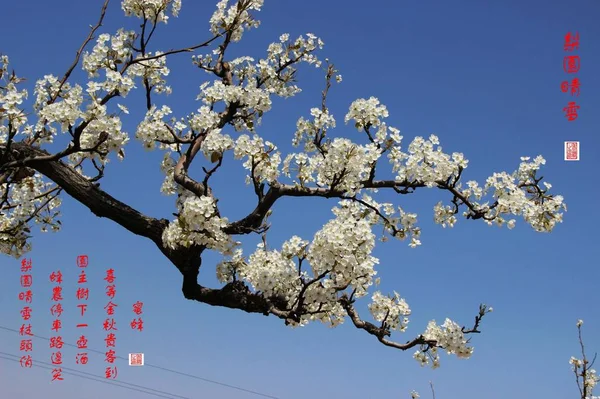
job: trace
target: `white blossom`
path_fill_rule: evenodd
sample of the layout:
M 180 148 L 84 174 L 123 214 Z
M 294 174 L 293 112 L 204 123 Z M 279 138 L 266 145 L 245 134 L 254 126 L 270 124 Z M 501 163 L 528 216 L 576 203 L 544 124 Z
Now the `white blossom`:
M 181 8 L 181 0 L 123 0 L 121 6 L 126 15 L 129 16 L 133 15 L 139 18 L 145 18 L 152 22 L 162 22 L 167 23 L 169 17 L 166 12 L 171 5 L 171 14 L 176 17 L 177 17 Z
M 221 129 L 215 129 L 210 131 L 209 131 L 202 143 L 202 150 L 206 157 L 206 158 L 210 160 L 213 154 L 221 154 L 228 150 L 232 149 L 234 146 L 234 142 L 229 135 L 225 134 L 221 134 Z
M 453 321 L 447 318 L 441 326 L 436 324 L 434 320 L 430 321 L 423 336 L 427 340 L 436 341 L 436 346 L 443 349 L 449 354 L 454 354 L 459 358 L 469 358 L 473 352 L 473 348 L 468 346 L 467 341 L 461 327 Z M 416 360 L 420 362 L 422 366 L 429 364 L 429 358 L 426 353 L 418 351 L 415 355 Z M 439 366 L 439 358 L 437 354 L 437 350 L 433 350 L 433 367 L 436 368 Z
M 370 97 L 369 99 L 357 99 L 350 105 L 350 109 L 345 118 L 345 122 L 347 123 L 351 120 L 355 120 L 355 127 L 360 131 L 371 126 L 379 126 L 383 118 L 387 118 L 389 115 L 386 107 L 380 103 L 378 99 L 374 97 Z
M 320 68 L 323 62 L 317 54 L 325 43 L 311 32 L 294 38 L 285 32 L 267 46 L 262 59 L 244 55 L 225 60 L 226 43 L 240 41 L 246 31 L 260 26 L 254 14 L 262 9 L 265 0 L 219 1 L 210 21 L 210 32 L 219 36 L 207 53 L 194 55 L 192 63 L 212 76 L 199 87 L 197 110 L 183 117 L 168 105 L 151 100 L 142 121 L 137 124 L 135 136 L 147 150 L 164 149 L 159 167 L 165 177 L 159 191 L 167 195 L 177 195 L 175 217 L 162 232 L 163 244 L 170 249 L 199 246 L 221 253 L 222 260 L 215 269 L 220 283 L 242 282 L 290 314 L 286 321 L 294 327 L 317 321 L 336 327 L 348 317 L 344 299 L 372 298 L 367 307 L 372 318 L 386 330 L 406 331 L 411 308 L 397 292 L 387 296 L 380 291 L 369 292 L 371 286 L 380 284 L 377 267 L 380 260 L 373 255 L 376 240 L 393 236 L 414 248 L 421 245 L 417 215 L 389 202 L 378 202 L 378 189 L 438 189 L 448 195 L 447 203 L 440 201 L 433 207 L 433 220 L 444 227 L 454 227 L 460 206 L 464 216 L 511 229 L 517 224 L 513 216 L 522 216 L 536 231 L 550 231 L 559 223 L 566 208 L 562 197 L 549 194 L 552 185 L 545 182 L 540 187 L 537 173 L 545 163 L 544 157 L 523 157 L 515 172 L 496 172 L 481 183 L 471 180 L 463 184 L 460 179 L 469 162 L 461 152 L 443 152 L 438 136 L 416 137 L 405 148 L 400 130 L 387 123 L 388 108 L 374 97 L 353 100 L 343 120 L 353 123 L 363 143 L 332 135 L 337 121 L 324 104 L 310 109 L 310 116 L 298 118 L 290 140 L 301 152 L 282 155 L 275 143 L 286 138 L 277 136 L 269 142 L 260 127 L 263 116 L 271 110 L 278 97 L 289 98 L 301 92 L 296 73 L 301 63 Z M 136 86 L 147 86 L 154 93 L 171 93 L 166 52 L 140 50 L 138 32 L 119 29 L 113 34 L 99 34 L 91 50 L 82 54 L 82 66 L 89 80 L 80 85 L 48 74 L 35 83 L 32 114 L 21 110 L 29 92 L 18 88 L 21 79 L 8 73 L 8 57 L 0 56 L 0 145 L 18 135 L 36 139 L 35 145 L 52 142 L 61 132 L 85 151 L 74 153 L 62 160 L 88 179 L 79 163 L 91 159 L 105 166 L 113 152 L 122 160 L 129 139 L 121 118 L 133 117 L 121 102 Z M 229 233 L 229 219 L 221 213 L 210 189 L 203 196 L 189 191 L 174 181 L 174 169 L 192 144 L 209 160 L 195 159 L 199 171 L 231 151 L 247 172 L 246 183 L 253 183 L 261 201 L 262 183 L 280 193 L 341 198 L 330 220 L 308 240 L 293 235 L 278 248 L 268 246 L 266 236 L 253 252 L 246 254 Z M 38 173 L 0 185 L 10 205 L 0 213 L 0 251 L 19 258 L 29 250 L 30 222 L 40 224 L 42 231 L 59 230 L 59 196 L 45 203 L 44 194 L 55 188 Z M 447 318 L 442 326 L 430 321 L 422 337 L 436 345 L 423 345 L 413 356 L 422 365 L 440 366 L 438 348 L 464 359 L 473 353 L 459 324 Z M 181 0 L 124 0 L 120 3 L 125 15 L 144 19 L 151 24 L 166 22 L 181 11 Z M 384 182 L 373 183 L 382 171 L 377 164 L 385 153 L 394 177 Z M 589 370 L 584 383 L 591 389 L 597 384 L 596 370 Z M 583 360 L 571 358 L 572 367 L 583 367 Z M 335 71 L 334 81 L 342 83 L 342 76 Z M 36 118 L 27 126 L 27 114 Z M 412 399 L 420 396 L 413 390 Z
M 406 331 L 408 320 L 405 316 L 410 315 L 411 311 L 404 299 L 400 297 L 398 293 L 394 292 L 394 296 L 384 296 L 380 291 L 376 291 L 372 297 L 372 302 L 369 306 L 369 309 L 374 319 L 379 322 L 385 322 L 392 330 Z
M 216 204 L 214 198 L 206 196 L 202 197 L 197 197 L 189 194 L 180 196 L 178 203 L 179 217 L 169 224 L 163 233 L 163 240 L 167 246 L 174 249 L 181 246 L 186 247 L 193 245 L 203 245 L 210 249 L 216 250 L 226 254 L 230 252 L 234 244 L 229 235 L 223 232 L 223 228 L 227 227 L 228 219 L 217 216 Z
M 227 29 L 231 29 L 231 39 L 233 42 L 237 42 L 241 40 L 244 30 L 247 29 L 258 27 L 260 23 L 259 21 L 255 20 L 249 12 L 251 10 L 260 11 L 261 7 L 263 6 L 264 0 L 253 0 L 245 2 L 248 4 L 241 13 L 238 13 L 238 2 L 237 1 L 228 7 L 230 1 L 226 0 L 222 0 L 217 4 L 217 8 L 210 20 L 211 27 L 211 31 L 213 34 L 217 34 Z
M 247 135 L 242 135 L 236 140 L 234 154 L 235 159 L 247 159 L 243 164 L 244 168 L 252 173 L 246 177 L 249 185 L 253 177 L 259 182 L 265 181 L 270 182 L 275 182 L 279 174 L 279 165 L 281 162 L 280 153 L 276 152 L 277 148 L 274 144 L 268 141 L 265 142 L 261 137 L 255 135 L 251 138 Z

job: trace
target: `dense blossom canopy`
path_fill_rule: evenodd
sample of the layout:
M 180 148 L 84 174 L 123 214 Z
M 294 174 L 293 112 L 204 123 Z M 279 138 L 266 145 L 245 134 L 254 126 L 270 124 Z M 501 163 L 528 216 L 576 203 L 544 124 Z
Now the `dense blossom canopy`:
M 142 20 L 141 30 L 98 34 L 94 44 L 91 37 L 102 24 L 96 24 L 74 62 L 86 71 L 89 80 L 81 85 L 70 81 L 71 69 L 62 77 L 47 75 L 36 81 L 32 111 L 21 109 L 29 93 L 18 86 L 22 79 L 9 71 L 9 57 L 1 57 L 0 118 L 0 190 L 2 194 L 0 221 L 1 251 L 18 258 L 30 250 L 31 224 L 38 223 L 43 231 L 59 229 L 60 195 L 65 191 L 100 216 L 109 218 L 136 234 L 150 238 L 183 274 L 185 296 L 205 303 L 273 315 L 296 327 L 315 320 L 335 326 L 348 319 L 384 344 L 399 349 L 419 348 L 414 357 L 423 365 L 439 366 L 438 348 L 465 359 L 473 352 L 465 335 L 477 331 L 481 318 L 492 309 L 482 305 L 473 328 L 468 329 L 447 318 L 441 326 L 432 320 L 424 332 L 404 345 L 387 340 L 393 330 L 406 332 L 411 311 L 406 301 L 396 292 L 389 296 L 375 289 L 378 259 L 372 255 L 377 240 L 385 241 L 390 237 L 408 241 L 410 248 L 421 245 L 417 216 L 396 204 L 377 202 L 379 190 L 393 190 L 400 195 L 424 188 L 437 189 L 448 197 L 433 207 L 434 221 L 444 227 L 454 227 L 458 215 L 513 229 L 517 215 L 539 232 L 549 232 L 562 220 L 563 198 L 549 193 L 551 186 L 536 175 L 545 162 L 543 157 L 523 157 L 516 171 L 495 173 L 482 183 L 461 180 L 469 161 L 460 153 L 444 153 L 437 136 L 417 137 L 406 143 L 399 129 L 388 124 L 389 110 L 376 98 L 358 98 L 351 103 L 343 122 L 361 134 L 357 141 L 332 135 L 339 128 L 327 105 L 327 94 L 333 83 L 342 83 L 342 77 L 330 62 L 318 55 L 325 44 L 311 32 L 293 39 L 285 33 L 267 47 L 266 57 L 258 59 L 249 56 L 227 59 L 227 48 L 242 39 L 246 31 L 260 26 L 255 14 L 263 7 L 263 0 L 219 1 L 210 21 L 210 38 L 194 47 L 165 51 L 148 51 L 152 36 L 180 12 L 180 0 L 122 0 L 124 14 Z M 162 151 L 161 171 L 166 175 L 160 192 L 176 197 L 176 217 L 170 221 L 145 216 L 103 192 L 94 183 L 103 176 L 110 157 L 123 158 L 131 135 L 121 127 L 129 112 L 122 102 L 132 90 L 140 89 L 146 92 L 146 113 L 133 134 L 145 149 Z M 332 217 L 311 239 L 293 235 L 279 248 L 270 247 L 265 240 L 253 250 L 242 249 L 235 235 L 266 234 L 271 207 L 276 201 L 288 196 L 337 198 Z M 324 70 L 326 80 L 320 104 L 298 120 L 289 138 L 299 151 L 283 155 L 275 144 L 261 137 L 260 121 L 272 110 L 273 97 L 292 97 L 301 91 L 296 81 L 297 69 L 304 64 Z M 228 152 L 241 162 L 257 198 L 256 208 L 241 220 L 231 221 L 221 213 L 210 186 Z M 172 55 L 197 51 L 190 61 L 212 77 L 199 87 L 197 111 L 184 116 L 167 105 L 155 106 L 153 96 L 170 94 L 168 60 Z M 217 267 L 217 277 L 225 286 L 211 290 L 196 283 L 203 250 L 219 251 L 224 259 Z M 197 181 L 188 174 L 199 151 L 206 159 L 205 176 Z M 361 297 L 370 297 L 368 308 L 376 324 L 362 320 L 353 304 Z M 51 155 L 43 146 L 66 136 L 70 144 L 62 151 Z M 96 168 L 98 176 L 85 176 L 82 165 Z

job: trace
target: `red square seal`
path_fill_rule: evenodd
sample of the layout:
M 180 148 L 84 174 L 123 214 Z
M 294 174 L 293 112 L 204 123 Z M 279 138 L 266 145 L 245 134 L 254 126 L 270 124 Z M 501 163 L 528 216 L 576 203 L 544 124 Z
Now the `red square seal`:
M 84 268 L 88 266 L 88 256 L 86 255 L 81 255 L 77 257 L 77 266 L 81 268 Z
M 564 144 L 564 160 L 567 161 L 579 161 L 580 159 L 580 143 L 576 141 L 566 141 Z
M 143 366 L 144 364 L 144 354 L 142 353 L 129 353 L 129 366 Z

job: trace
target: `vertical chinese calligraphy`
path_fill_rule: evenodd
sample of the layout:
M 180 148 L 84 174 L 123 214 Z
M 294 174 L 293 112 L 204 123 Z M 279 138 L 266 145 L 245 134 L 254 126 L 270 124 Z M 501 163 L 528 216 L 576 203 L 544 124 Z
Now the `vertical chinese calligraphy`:
M 563 56 L 563 69 L 566 74 L 576 74 L 580 71 L 581 59 L 579 55 L 575 54 L 575 50 L 579 50 L 580 41 L 579 32 L 568 32 L 564 38 L 563 50 L 570 54 Z M 570 94 L 571 97 L 578 97 L 581 89 L 581 84 L 580 80 L 577 76 L 573 76 L 568 79 L 563 81 L 560 87 L 562 92 Z M 567 161 L 579 161 L 579 142 L 571 141 L 565 142 L 564 159 Z M 563 109 L 565 116 L 569 122 L 575 121 L 578 117 L 580 106 L 574 99 L 568 102 Z
M 133 319 L 130 325 L 133 330 L 143 331 L 143 321 L 141 315 L 143 312 L 142 308 L 143 306 L 143 302 L 137 301 L 137 302 L 133 304 L 133 313 L 139 317 Z
M 131 329 L 135 331 L 143 331 L 143 326 L 144 324 L 141 316 L 143 312 L 143 302 L 138 301 L 133 304 L 133 313 L 138 317 L 136 318 L 134 317 L 130 324 Z M 129 366 L 143 366 L 144 362 L 144 353 L 129 353 Z
M 89 288 L 85 285 L 87 282 L 87 278 L 86 269 L 88 265 L 88 255 L 79 255 L 76 260 L 77 265 L 81 270 L 78 277 L 76 295 L 77 300 L 82 301 L 87 301 L 89 298 Z M 75 357 L 76 364 L 86 365 L 88 361 L 87 344 L 87 337 L 82 333 L 77 342 L 77 347 L 78 351 Z M 80 317 L 84 317 L 84 315 L 87 310 L 88 304 L 86 303 L 78 303 L 79 313 Z M 88 323 L 79 323 L 75 326 L 78 328 L 88 328 Z
M 63 276 L 60 270 L 56 270 L 51 273 L 49 277 L 50 282 L 56 284 L 52 289 L 52 295 L 51 300 L 53 304 L 50 309 L 51 315 L 55 317 L 55 318 L 52 322 L 51 330 L 56 334 L 50 338 L 49 344 L 50 348 L 54 350 L 51 355 L 51 362 L 53 366 L 52 373 L 52 381 L 63 381 L 62 370 L 62 354 L 61 350 L 64 345 L 60 331 L 62 328 L 62 323 L 60 317 L 63 311 L 61 300 L 63 300 L 62 289 Z
M 52 284 L 50 300 L 51 300 L 50 313 L 52 317 L 50 327 L 52 334 L 48 339 L 51 352 L 51 381 L 63 381 L 63 347 L 70 344 L 64 341 L 61 333 L 63 326 L 61 316 L 65 310 L 63 284 L 63 273 L 59 268 L 49 272 L 49 280 Z M 21 367 L 32 368 L 33 334 L 31 325 L 32 311 L 31 305 L 33 296 L 32 290 L 33 280 L 31 259 L 22 259 L 21 264 L 20 284 L 22 288 L 18 295 L 18 299 L 23 305 L 20 311 L 22 322 L 19 331 L 21 338 L 20 346 L 21 356 L 20 361 Z M 103 280 L 106 281 L 106 294 L 108 301 L 104 307 L 106 317 L 102 325 L 106 335 L 104 340 L 106 345 L 105 360 L 106 365 L 105 374 L 106 379 L 116 379 L 118 371 L 116 364 L 117 357 L 116 350 L 116 338 L 117 324 L 115 316 L 115 311 L 118 306 L 115 302 L 116 292 L 116 278 L 114 269 L 108 268 Z M 84 329 L 89 326 L 85 315 L 88 309 L 88 301 L 90 296 L 87 271 L 89 260 L 87 255 L 76 256 L 77 272 L 77 283 L 74 295 L 77 299 L 75 316 L 82 319 L 76 322 L 77 329 Z M 88 341 L 87 334 L 84 330 L 77 334 L 76 346 L 78 350 L 75 356 L 75 363 L 79 365 L 85 365 L 89 362 L 88 353 Z M 142 318 L 143 309 L 143 303 L 138 301 L 133 304 L 134 317 L 130 324 L 131 328 L 135 331 L 142 331 L 144 326 Z M 134 361 L 135 365 L 143 365 L 143 354 L 135 354 Z
M 33 364 L 33 360 L 30 352 L 33 350 L 32 338 L 31 314 L 32 310 L 30 306 L 32 303 L 32 284 L 33 280 L 32 271 L 32 263 L 31 259 L 23 259 L 21 262 L 21 274 L 20 281 L 21 287 L 25 290 L 20 292 L 18 297 L 20 301 L 24 302 L 25 304 L 21 310 L 21 316 L 23 320 L 23 323 L 20 328 L 19 333 L 22 338 L 20 344 L 20 351 L 24 353 L 20 359 L 20 366 L 26 368 L 31 368 Z
M 103 324 L 103 328 L 107 333 L 105 341 L 107 350 L 105 354 L 105 363 L 111 364 L 105 368 L 105 377 L 108 379 L 115 379 L 117 375 L 117 367 L 113 366 L 116 359 L 116 353 L 114 349 L 116 346 L 116 337 L 113 331 L 117 331 L 116 322 L 114 317 L 115 309 L 118 305 L 113 302 L 116 294 L 116 285 L 114 284 L 116 279 L 113 269 L 107 269 L 105 278 L 104 279 L 107 283 L 106 290 L 106 294 L 109 299 L 108 303 L 104 308 L 108 317 L 105 320 Z
M 563 59 L 563 70 L 568 74 L 575 74 L 579 72 L 581 59 L 579 55 L 571 54 L 569 55 L 565 55 Z M 574 75 L 570 80 L 566 80 L 561 83 L 561 91 L 564 93 L 570 93 L 571 96 L 579 96 L 580 92 L 580 80 Z M 579 49 L 579 32 L 573 33 L 569 32 L 565 35 L 563 48 L 565 52 L 569 52 L 571 53 Z M 567 105 L 563 110 L 568 121 L 573 121 L 577 119 L 580 106 L 574 101 L 569 101 Z

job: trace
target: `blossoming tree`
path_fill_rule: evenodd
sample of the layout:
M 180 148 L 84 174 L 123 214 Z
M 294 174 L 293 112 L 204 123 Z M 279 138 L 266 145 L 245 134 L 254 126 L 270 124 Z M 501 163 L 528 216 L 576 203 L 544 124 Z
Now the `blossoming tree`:
M 575 375 L 580 399 L 600 399 L 600 396 L 595 396 L 593 393 L 594 389 L 600 380 L 596 370 L 592 368 L 596 359 L 596 353 L 591 361 L 586 355 L 586 352 L 582 336 L 582 330 L 583 320 L 579 319 L 577 322 L 578 335 L 582 358 L 580 359 L 572 356 L 569 361 L 571 368 Z M 421 398 L 420 394 L 417 391 L 413 390 L 410 394 L 411 399 L 417 399 Z M 430 380 L 430 386 L 432 394 L 432 399 L 436 398 L 434 387 L 432 382 Z
M 184 298 L 208 304 L 278 317 L 293 327 L 317 320 L 335 326 L 347 319 L 383 344 L 400 350 L 416 349 L 415 358 L 424 365 L 439 366 L 438 349 L 466 358 L 472 354 L 467 335 L 478 332 L 482 318 L 493 309 L 481 304 L 473 326 L 463 327 L 448 318 L 441 326 L 431 321 L 425 331 L 402 343 L 391 340 L 392 330 L 405 332 L 411 310 L 400 294 L 387 295 L 370 289 L 377 284 L 377 259 L 372 254 L 376 240 L 390 237 L 408 241 L 411 248 L 420 245 L 416 216 L 391 203 L 377 203 L 377 191 L 391 190 L 401 196 L 426 188 L 438 190 L 444 197 L 433 209 L 435 222 L 452 228 L 460 212 L 467 219 L 513 228 L 518 215 L 539 232 L 550 232 L 562 219 L 563 198 L 549 193 L 551 186 L 536 175 L 545 159 L 524 157 L 514 173 L 495 173 L 482 184 L 461 179 L 468 163 L 461 153 L 444 153 L 436 136 L 416 138 L 406 146 L 398 129 L 387 124 L 388 109 L 375 98 L 353 100 L 343 121 L 362 134 L 359 142 L 330 134 L 337 124 L 326 103 L 330 86 L 343 80 L 331 63 L 318 55 L 324 43 L 311 33 L 293 39 L 286 33 L 268 47 L 266 58 L 228 57 L 228 49 L 240 41 L 247 30 L 260 26 L 255 16 L 265 0 L 219 1 L 210 21 L 210 33 L 200 44 L 166 51 L 149 51 L 160 25 L 179 14 L 181 0 L 122 0 L 121 6 L 126 15 L 141 19 L 140 30 L 98 34 L 109 2 L 105 0 L 99 20 L 80 47 L 71 66 L 63 76 L 46 75 L 35 84 L 33 110 L 22 109 L 28 93 L 20 87 L 21 78 L 9 70 L 9 57 L 1 57 L 0 118 L 0 247 L 4 253 L 18 258 L 30 250 L 31 226 L 38 223 L 43 231 L 59 229 L 60 195 L 68 194 L 97 216 L 110 219 L 132 233 L 150 239 L 182 274 Z M 121 102 L 134 88 L 144 91 L 146 113 L 134 136 L 147 149 L 164 153 L 161 169 L 165 175 L 162 193 L 176 196 L 175 220 L 158 219 L 141 213 L 99 188 L 109 158 L 123 159 L 129 136 L 121 127 L 128 110 Z M 332 219 L 309 241 L 292 235 L 280 249 L 268 247 L 266 240 L 253 251 L 244 251 L 235 237 L 266 233 L 273 205 L 290 197 L 323 197 L 337 200 Z M 318 106 L 297 121 L 292 143 L 299 151 L 282 155 L 275 145 L 261 137 L 260 121 L 271 111 L 273 97 L 292 97 L 300 91 L 295 72 L 304 64 L 323 69 L 326 82 Z M 184 117 L 167 106 L 155 106 L 155 97 L 170 93 L 168 59 L 176 54 L 193 52 L 192 62 L 211 77 L 199 87 L 200 106 L 193 114 Z M 228 152 L 243 163 L 256 205 L 240 220 L 230 220 L 221 212 L 211 187 Z M 204 251 L 218 251 L 223 257 L 216 269 L 221 288 L 208 288 L 197 283 Z M 369 295 L 370 322 L 357 310 L 356 301 Z M 71 74 L 80 64 L 88 75 L 87 83 L 72 82 Z M 46 147 L 60 140 L 66 141 L 63 150 L 51 153 Z M 84 174 L 84 166 L 98 172 L 93 177 Z

